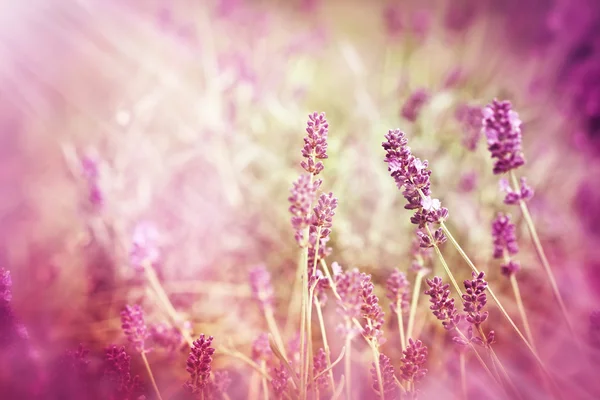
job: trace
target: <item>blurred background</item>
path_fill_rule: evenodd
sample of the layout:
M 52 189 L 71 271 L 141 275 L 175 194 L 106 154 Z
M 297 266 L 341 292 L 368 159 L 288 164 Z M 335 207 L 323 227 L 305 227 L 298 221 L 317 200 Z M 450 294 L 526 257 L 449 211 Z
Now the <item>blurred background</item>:
M 469 253 L 499 287 L 509 288 L 492 256 L 490 224 L 497 211 L 512 211 L 519 227 L 524 302 L 534 311 L 532 322 L 538 332 L 551 332 L 555 307 L 518 212 L 504 205 L 485 142 L 467 110 L 480 108 L 495 98 L 510 100 L 523 121 L 524 152 L 528 162 L 521 172 L 537 192 L 530 206 L 576 325 L 586 333 L 589 312 L 599 307 L 600 156 L 600 3 L 594 0 L 467 0 L 445 1 L 273 0 L 141 1 L 0 1 L 0 266 L 11 271 L 13 284 L 12 307 L 26 328 L 40 365 L 82 342 L 98 350 L 110 343 L 123 343 L 118 313 L 124 304 L 142 303 L 151 323 L 166 319 L 148 298 L 142 277 L 131 265 L 131 249 L 136 240 L 152 241 L 157 273 L 174 304 L 198 333 L 204 332 L 247 352 L 251 342 L 265 328 L 248 286 L 248 269 L 263 263 L 273 275 L 279 321 L 286 319 L 298 254 L 289 220 L 288 190 L 298 175 L 307 116 L 312 111 L 326 112 L 329 123 L 329 159 L 325 161 L 323 191 L 332 191 L 340 202 L 334 222 L 329 260 L 370 273 L 382 285 L 392 268 L 409 269 L 414 233 L 400 193 L 387 173 L 381 142 L 388 129 L 399 128 L 408 133 L 414 153 L 431 163 L 433 192 L 450 210 L 449 223 Z M 175 387 L 186 377 L 183 367 L 163 373 L 160 382 L 176 375 Z M 565 338 L 548 339 L 549 355 L 561 353 Z M 456 267 L 462 280 L 469 276 L 467 269 Z M 459 257 L 448 247 L 448 258 L 459 263 Z M 333 301 L 325 312 L 335 318 Z M 499 336 L 511 331 L 497 326 Z

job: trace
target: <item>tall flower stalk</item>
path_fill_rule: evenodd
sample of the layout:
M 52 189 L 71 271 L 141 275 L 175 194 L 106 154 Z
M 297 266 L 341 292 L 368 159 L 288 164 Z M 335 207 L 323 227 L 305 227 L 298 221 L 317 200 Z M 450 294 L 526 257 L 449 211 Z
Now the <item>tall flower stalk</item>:
M 559 289 L 551 267 L 546 255 L 528 208 L 527 202 L 533 195 L 533 190 L 528 187 L 524 178 L 519 181 L 514 171 L 525 164 L 525 159 L 521 147 L 522 136 L 521 127 L 521 121 L 517 113 L 513 110 L 510 102 L 495 100 L 483 110 L 483 124 L 491 157 L 495 159 L 493 174 L 509 174 L 509 182 L 504 185 L 507 192 L 504 203 L 511 204 L 519 204 L 522 214 L 527 226 L 537 253 L 551 287 L 556 300 L 559 304 L 562 314 L 571 332 L 575 333 L 569 318 L 569 314 Z

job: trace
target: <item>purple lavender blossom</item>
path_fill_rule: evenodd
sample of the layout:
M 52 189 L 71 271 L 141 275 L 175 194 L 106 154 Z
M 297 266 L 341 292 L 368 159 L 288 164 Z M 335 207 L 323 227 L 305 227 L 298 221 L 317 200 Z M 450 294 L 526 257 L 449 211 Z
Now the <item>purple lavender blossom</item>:
M 206 398 L 218 400 L 224 399 L 228 398 L 225 395 L 232 381 L 229 375 L 229 371 L 215 371 L 213 379 L 209 383 L 208 388 L 208 394 Z
M 148 351 L 145 348 L 145 341 L 149 335 L 145 323 L 142 309 L 139 305 L 131 306 L 127 305 L 121 313 L 121 318 L 122 328 L 124 333 L 128 339 L 134 346 L 136 350 L 141 353 Z
M 317 180 L 311 183 L 310 175 L 300 175 L 297 181 L 293 183 L 292 189 L 290 190 L 291 194 L 288 200 L 290 204 L 289 210 L 292 215 L 291 222 L 292 226 L 295 231 L 295 238 L 299 245 L 303 246 L 304 244 L 303 232 L 309 225 L 311 221 L 311 207 L 316 197 L 316 193 L 320 186 L 322 181 L 321 180 Z
M 521 268 L 520 263 L 517 261 L 511 259 L 511 260 L 501 266 L 501 273 L 505 276 L 509 277 L 514 274 L 518 272 Z
M 263 360 L 267 361 L 272 357 L 273 353 L 270 346 L 269 342 L 268 333 L 262 333 L 252 342 L 252 360 Z
M 337 291 L 340 297 L 340 312 L 348 318 L 359 318 L 362 302 L 361 292 L 362 290 L 362 280 L 361 273 L 356 269 L 351 269 L 353 270 L 343 272 L 336 274 L 334 278 L 336 285 Z
M 387 400 L 393 400 L 397 398 L 398 394 L 398 388 L 395 381 L 395 370 L 389 358 L 383 354 L 379 354 L 379 367 L 381 375 L 383 390 L 383 398 Z M 372 363 L 371 374 L 373 381 L 372 389 L 379 395 L 380 394 L 379 379 L 375 363 Z
M 382 329 L 384 322 L 384 313 L 379 303 L 378 297 L 373 293 L 374 289 L 374 286 L 371 280 L 371 276 L 363 273 L 361 275 L 361 293 L 362 299 L 361 312 L 362 316 L 366 321 L 362 334 L 366 339 L 373 340 L 377 343 L 383 343 L 383 333 Z
M 461 295 L 464 301 L 464 310 L 467 314 L 466 320 L 476 326 L 476 327 L 483 323 L 488 317 L 488 311 L 482 312 L 483 307 L 487 304 L 487 299 L 485 291 L 488 285 L 484 278 L 485 278 L 485 273 L 481 272 L 477 275 L 474 271 L 472 274 L 473 280 L 464 280 L 464 286 L 466 290 L 466 294 Z
M 494 249 L 493 253 L 493 257 L 497 259 L 504 258 L 505 252 L 510 255 L 517 254 L 519 250 L 516 238 L 516 227 L 511 221 L 509 214 L 498 213 L 492 224 L 492 233 Z
M 154 324 L 149 326 L 149 336 L 153 344 L 169 351 L 173 351 L 179 348 L 182 343 L 183 337 L 179 329 L 168 324 L 163 322 L 163 323 Z
M 506 194 L 504 199 L 504 203 L 508 205 L 514 205 L 518 204 L 521 200 L 526 202 L 532 198 L 534 194 L 534 189 L 528 185 L 525 177 L 520 177 L 520 187 L 515 191 L 510 185 L 507 179 L 500 179 L 499 184 L 500 190 Z
M 473 106 L 466 104 L 461 104 L 457 109 L 455 115 L 456 118 L 459 122 L 463 130 L 463 138 L 462 143 L 469 151 L 475 151 L 480 138 L 482 131 L 483 111 L 481 107 L 477 106 Z
M 158 247 L 159 232 L 154 224 L 147 221 L 136 224 L 132 237 L 132 242 L 130 252 L 130 262 L 134 268 L 141 269 L 145 262 L 153 266 L 159 259 L 160 253 Z
M 446 220 L 448 216 L 448 210 L 442 206 L 439 200 L 430 198 L 430 178 L 431 172 L 428 168 L 428 163 L 413 156 L 405 134 L 398 129 L 389 131 L 385 137 L 386 141 L 381 144 L 386 152 L 386 156 L 384 160 L 388 165 L 388 170 L 395 181 L 399 189 L 404 188 L 403 195 L 408 202 L 405 208 L 411 210 L 417 210 L 411 218 L 411 222 L 422 229 L 430 223 L 440 223 Z M 434 236 L 433 241 L 425 239 L 425 235 L 419 235 L 423 241 L 422 248 L 443 243 L 445 236 L 442 231 L 438 230 L 437 236 Z
M 100 174 L 97 160 L 94 159 L 89 156 L 84 156 L 81 160 L 81 166 L 82 174 L 86 182 L 88 191 L 88 199 L 91 205 L 97 207 L 103 206 L 104 196 L 102 189 L 100 187 Z
M 483 123 L 484 129 L 487 139 L 488 149 L 491 153 L 492 158 L 496 159 L 493 170 L 494 174 L 501 174 L 517 168 L 525 164 L 525 160 L 521 148 L 522 135 L 521 132 L 521 122 L 517 113 L 513 111 L 509 101 L 501 101 L 495 100 L 483 109 Z
M 186 363 L 186 370 L 190 375 L 190 379 L 185 383 L 184 388 L 189 392 L 193 394 L 199 394 L 204 392 L 208 385 L 210 377 L 212 360 L 212 355 L 216 352 L 214 348 L 210 347 L 213 339 L 212 335 L 208 337 L 201 333 L 200 338 L 194 341 Z
M 401 116 L 410 122 L 415 122 L 417 119 L 422 109 L 429 100 L 430 96 L 429 92 L 423 88 L 419 88 L 412 93 L 406 101 L 403 106 L 401 110 Z
M 323 348 L 319 348 L 318 352 L 313 358 L 313 376 L 316 376 L 322 372 L 327 368 L 327 362 L 326 353 Z M 329 382 L 326 373 L 322 373 L 316 380 L 317 387 L 321 390 L 325 390 L 329 386 Z
M 317 205 L 314 207 L 309 229 L 308 268 L 308 281 L 309 287 L 315 284 L 317 277 L 315 267 L 319 260 L 327 256 L 331 250 L 326 246 L 331 232 L 333 218 L 338 202 L 337 198 L 333 197 L 333 192 L 328 194 L 322 194 L 319 198 Z M 317 251 L 317 240 L 318 242 L 318 254 Z
M 307 135 L 304 139 L 304 146 L 302 150 L 302 156 L 307 159 L 301 162 L 301 166 L 310 174 L 317 175 L 323 170 L 324 166 L 321 161 L 315 161 L 328 158 L 327 153 L 327 148 L 328 124 L 324 113 L 319 114 L 315 112 L 310 114 L 306 129 Z
M 271 281 L 271 276 L 267 269 L 264 265 L 258 265 L 250 270 L 249 277 L 253 298 L 258 301 L 263 310 L 272 307 L 274 302 L 274 293 Z
M 406 274 L 395 269 L 388 278 L 386 284 L 386 297 L 391 300 L 390 307 L 394 313 L 399 313 L 398 312 L 402 313 L 406 312 L 409 306 L 409 289 L 410 285 L 406 277 Z M 397 310 L 398 301 L 400 301 L 400 310 Z
M 132 376 L 130 371 L 131 367 L 131 358 L 126 352 L 124 347 L 118 347 L 114 345 L 105 349 L 104 370 L 104 375 L 112 385 L 110 398 L 116 400 L 122 400 L 137 399 L 144 394 L 144 387 L 138 375 Z
M 454 303 L 454 299 L 449 297 L 450 295 L 449 284 L 444 284 L 440 277 L 437 276 L 432 279 L 427 279 L 426 282 L 430 288 L 423 293 L 430 296 L 430 301 L 432 304 L 430 307 L 437 319 L 441 321 L 445 329 L 450 331 L 456 328 L 461 319 L 461 317 L 456 308 Z
M 428 349 L 420 340 L 413 341 L 410 337 L 408 340 L 409 343 L 403 353 L 403 357 L 401 358 L 402 366 L 400 369 L 400 376 L 406 381 L 415 383 L 419 381 L 427 374 L 428 370 L 423 367 L 427 361 Z
M 275 395 L 277 399 L 283 398 L 283 394 L 287 388 L 287 384 L 289 377 L 289 373 L 284 365 L 280 365 L 280 368 L 274 367 L 271 376 L 273 377 L 271 383 Z

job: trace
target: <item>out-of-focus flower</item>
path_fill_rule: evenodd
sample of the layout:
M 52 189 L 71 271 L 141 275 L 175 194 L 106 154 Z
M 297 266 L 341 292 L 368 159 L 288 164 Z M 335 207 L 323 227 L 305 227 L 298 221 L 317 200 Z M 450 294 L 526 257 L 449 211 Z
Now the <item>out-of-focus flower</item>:
M 389 358 L 383 354 L 379 354 L 379 366 L 383 390 L 383 398 L 387 400 L 393 400 L 397 398 L 398 392 L 398 388 L 395 379 L 395 370 Z M 372 363 L 371 374 L 373 381 L 372 388 L 378 395 L 380 394 L 379 379 L 375 363 Z
M 122 328 L 124 333 L 128 339 L 139 353 L 147 351 L 145 347 L 145 342 L 149 335 L 148 332 L 147 327 L 144 321 L 143 311 L 140 305 L 131 306 L 127 305 L 121 313 L 121 318 Z
M 382 329 L 384 322 L 384 313 L 379 303 L 378 297 L 373 293 L 374 289 L 374 286 L 371 280 L 371 276 L 363 273 L 361 275 L 361 294 L 362 298 L 361 313 L 366 322 L 362 333 L 365 338 L 372 340 L 376 343 L 383 343 L 383 333 Z
M 271 276 L 265 265 L 258 265 L 250 270 L 249 277 L 253 298 L 258 301 L 262 309 L 273 307 L 274 299 L 274 293 L 271 281 Z
M 290 204 L 289 210 L 292 215 L 291 222 L 292 226 L 295 231 L 295 238 L 299 245 L 304 245 L 303 231 L 308 227 L 311 221 L 311 207 L 316 197 L 316 193 L 320 186 L 322 181 L 318 179 L 311 183 L 311 179 L 310 175 L 304 174 L 299 177 L 297 181 L 293 183 L 292 189 L 290 190 L 291 194 L 288 200 Z
M 517 254 L 519 250 L 516 238 L 516 227 L 512 222 L 509 214 L 498 213 L 492 224 L 492 233 L 494 248 L 493 257 L 498 259 L 503 258 L 505 250 L 510 255 Z
M 522 137 L 521 128 L 521 121 L 517 113 L 513 111 L 510 101 L 501 101 L 495 100 L 483 109 L 483 123 L 484 129 L 487 139 L 488 149 L 491 153 L 492 158 L 496 159 L 493 170 L 494 174 L 501 174 L 517 168 L 525 164 L 525 160 L 521 148 Z
M 518 204 L 520 200 L 528 201 L 532 198 L 534 194 L 534 190 L 528 185 L 525 177 L 520 177 L 520 187 L 517 192 L 511 187 L 507 179 L 500 179 L 499 184 L 500 190 L 506 194 L 504 199 L 504 203 L 508 205 L 513 205 Z
M 348 318 L 359 318 L 362 304 L 362 277 L 358 269 L 352 269 L 352 270 L 341 272 L 335 275 L 335 281 L 337 290 L 341 300 L 340 302 L 340 312 Z
M 409 338 L 407 347 L 403 352 L 403 356 L 401 359 L 402 365 L 400 368 L 401 377 L 406 381 L 414 383 L 420 381 L 427 373 L 427 369 L 423 367 L 426 365 L 428 352 L 427 347 L 419 340 L 413 341 L 413 339 Z
M 216 350 L 210 346 L 214 337 L 211 336 L 207 337 L 202 333 L 199 338 L 200 339 L 195 340 L 188 356 L 186 364 L 186 370 L 190 375 L 190 379 L 185 383 L 184 388 L 189 392 L 193 394 L 198 394 L 203 393 L 209 383 L 211 370 L 212 356 Z
M 144 262 L 152 265 L 159 261 L 160 253 L 158 246 L 159 234 L 158 230 L 154 224 L 148 221 L 144 221 L 137 224 L 134 229 L 130 252 L 130 261 L 132 266 L 140 270 Z
M 148 330 L 150 339 L 152 343 L 169 351 L 173 351 L 177 349 L 182 343 L 183 337 L 179 329 L 168 324 L 163 322 L 163 323 L 154 324 L 150 325 Z
M 388 278 L 386 284 L 387 293 L 386 294 L 387 298 L 391 300 L 390 306 L 393 312 L 397 312 L 403 313 L 407 311 L 409 304 L 409 291 L 410 285 L 405 273 L 401 272 L 396 268 Z M 397 305 L 400 301 L 400 310 L 397 310 Z
M 444 284 L 440 277 L 437 276 L 432 279 L 427 279 L 426 282 L 430 288 L 423 293 L 429 295 L 431 304 L 430 308 L 437 319 L 441 321 L 445 329 L 450 331 L 456 328 L 461 319 L 461 316 L 456 309 L 453 298 L 450 298 L 449 284 Z
M 266 333 L 262 333 L 252 342 L 252 360 L 262 360 L 269 361 L 273 353 L 269 343 L 268 334 Z
M 289 378 L 289 373 L 284 365 L 280 365 L 280 368 L 274 367 L 272 373 L 272 379 L 271 384 L 276 397 L 279 399 L 282 398 L 285 391 L 287 387 L 287 383 Z
M 110 399 L 123 400 L 137 399 L 144 394 L 144 387 L 138 375 L 132 376 L 130 371 L 131 363 L 131 358 L 126 352 L 124 347 L 119 347 L 112 345 L 105 350 L 104 369 L 104 374 L 112 384 L 112 391 Z
M 414 91 L 409 97 L 404 104 L 400 112 L 401 116 L 410 122 L 415 122 L 417 119 L 422 109 L 429 100 L 430 96 L 429 92 L 425 88 L 421 88 Z
M 308 268 L 308 281 L 309 287 L 314 285 L 317 277 L 315 268 L 321 258 L 326 257 L 331 251 L 327 246 L 330 236 L 333 218 L 338 202 L 337 198 L 333 197 L 333 192 L 328 194 L 322 194 L 319 198 L 317 205 L 314 207 L 309 229 Z M 318 252 L 317 249 L 317 242 L 318 244 Z
M 323 348 L 319 348 L 319 349 L 313 358 L 313 375 L 316 376 L 327 368 L 327 362 L 325 350 Z M 327 376 L 327 373 L 323 373 L 316 379 L 316 383 L 319 389 L 323 390 L 327 388 L 329 384 Z
M 213 379 L 211 380 L 208 388 L 209 393 L 207 397 L 208 398 L 217 400 L 229 398 L 225 396 L 228 389 L 232 381 L 229 375 L 229 371 L 215 371 Z
M 324 166 L 322 162 L 317 160 L 327 159 L 327 148 L 328 124 L 324 113 L 319 114 L 315 112 L 309 116 L 306 129 L 307 135 L 304 139 L 304 146 L 302 150 L 302 155 L 306 160 L 302 161 L 301 165 L 309 174 L 317 175 L 323 170 Z
M 481 136 L 482 130 L 483 112 L 481 107 L 466 104 L 462 104 L 456 109 L 455 116 L 459 122 L 463 130 L 463 138 L 462 143 L 469 151 L 475 151 L 478 143 Z

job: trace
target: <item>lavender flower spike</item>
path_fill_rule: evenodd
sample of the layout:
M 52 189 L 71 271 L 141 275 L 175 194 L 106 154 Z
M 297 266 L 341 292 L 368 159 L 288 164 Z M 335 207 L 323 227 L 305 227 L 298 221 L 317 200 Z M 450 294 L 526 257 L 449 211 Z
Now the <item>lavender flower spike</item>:
M 250 269 L 249 277 L 253 298 L 258 301 L 262 309 L 272 307 L 274 300 L 274 293 L 271 281 L 271 275 L 263 264 Z
M 188 357 L 186 370 L 190 375 L 190 379 L 185 383 L 184 388 L 192 394 L 197 394 L 202 393 L 208 387 L 211 370 L 212 359 L 215 349 L 211 347 L 213 336 L 206 337 L 203 333 L 199 339 L 195 340 Z
M 384 160 L 388 165 L 388 170 L 395 181 L 398 189 L 404 189 L 402 193 L 407 201 L 405 208 L 411 210 L 417 210 L 411 218 L 411 222 L 423 229 L 429 224 L 434 223 L 438 224 L 446 220 L 448 216 L 448 210 L 441 206 L 440 200 L 431 198 L 430 183 L 431 170 L 428 169 L 428 162 L 420 160 L 412 155 L 405 133 L 398 130 L 391 130 L 385 135 L 386 141 L 381 144 L 386 152 L 386 156 Z M 429 247 L 442 243 L 446 239 L 440 228 L 432 239 L 427 235 L 420 235 L 422 247 Z
M 390 306 L 393 312 L 402 313 L 408 309 L 409 305 L 409 287 L 410 285 L 406 277 L 406 274 L 395 269 L 387 280 L 386 285 L 387 292 L 386 294 L 387 298 L 391 300 Z M 400 301 L 400 310 L 396 310 L 398 301 Z
M 387 400 L 396 399 L 398 390 L 394 377 L 395 373 L 395 370 L 389 358 L 383 354 L 379 354 L 379 366 L 381 373 L 383 392 L 383 398 Z M 373 362 L 372 364 L 371 373 L 373 382 L 372 388 L 378 395 L 380 390 L 377 371 Z
M 516 227 L 511 221 L 509 214 L 498 213 L 492 224 L 492 233 L 494 248 L 493 257 L 497 259 L 503 258 L 505 253 L 512 255 L 518 253 L 518 246 L 516 238 Z
M 322 161 L 315 161 L 328 158 L 327 153 L 327 148 L 328 124 L 324 113 L 319 114 L 315 112 L 308 116 L 309 118 L 306 129 L 307 135 L 304 139 L 304 146 L 302 150 L 302 156 L 307 159 L 301 162 L 301 166 L 308 172 L 313 175 L 318 175 L 324 168 Z
M 483 125 L 485 134 L 487 138 L 488 149 L 491 153 L 492 158 L 496 159 L 493 170 L 494 174 L 501 174 L 517 168 L 525 164 L 525 160 L 521 148 L 522 137 L 521 128 L 521 122 L 517 113 L 513 111 L 509 101 L 501 101 L 495 100 L 483 109 Z
M 460 321 L 461 317 L 456 308 L 454 303 L 454 299 L 449 297 L 450 295 L 449 284 L 444 284 L 440 277 L 437 276 L 432 279 L 427 279 L 426 282 L 430 288 L 423 293 L 430 296 L 430 301 L 432 304 L 430 307 L 437 319 L 441 321 L 445 329 L 450 331 L 456 328 Z
M 476 326 L 478 326 L 488 318 L 488 311 L 482 312 L 483 307 L 487 304 L 487 298 L 485 292 L 488 285 L 484 278 L 486 273 L 482 272 L 478 274 L 472 273 L 473 280 L 465 280 L 464 285 L 467 293 L 462 295 L 464 302 L 464 310 L 467 314 L 466 320 Z
M 131 306 L 127 305 L 121 313 L 122 330 L 129 340 L 135 347 L 136 351 L 142 353 L 148 351 L 145 347 L 145 341 L 149 336 L 149 334 L 145 323 L 142 309 L 139 305 Z
M 407 347 L 403 352 L 403 356 L 401 360 L 403 364 L 401 368 L 400 367 L 401 376 L 404 380 L 415 383 L 422 379 L 426 375 L 428 370 L 424 368 L 424 366 L 427 360 L 428 351 L 426 346 L 419 340 L 414 341 L 411 338 Z
M 311 210 L 310 208 L 316 197 L 316 193 L 320 186 L 322 181 L 321 180 L 317 180 L 311 183 L 310 175 L 305 174 L 300 176 L 297 181 L 293 183 L 292 189 L 290 191 L 291 194 L 288 200 L 290 204 L 289 210 L 292 215 L 291 222 L 292 226 L 295 231 L 295 238 L 299 245 L 304 245 L 303 231 L 311 223 Z

